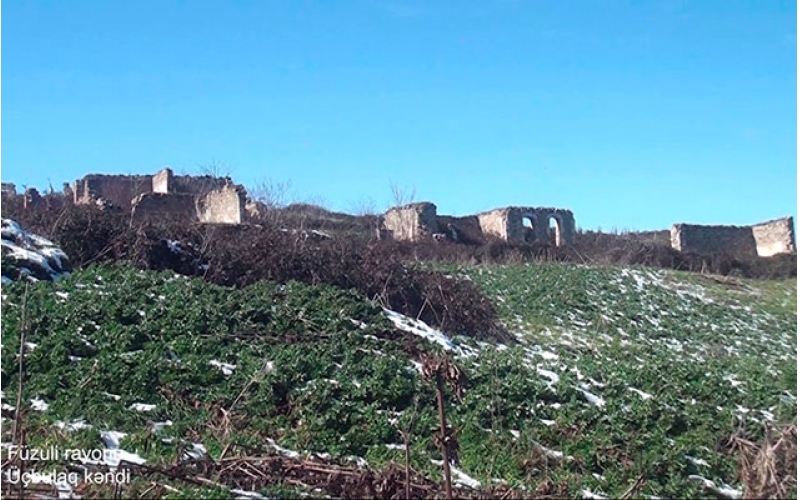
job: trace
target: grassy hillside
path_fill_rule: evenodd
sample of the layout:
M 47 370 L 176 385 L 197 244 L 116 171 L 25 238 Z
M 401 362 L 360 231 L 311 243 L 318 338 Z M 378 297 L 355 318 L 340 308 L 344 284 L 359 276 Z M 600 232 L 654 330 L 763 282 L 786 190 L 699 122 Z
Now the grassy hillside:
M 453 476 L 465 496 L 473 489 L 512 488 L 515 495 L 677 497 L 735 493 L 742 488 L 731 436 L 761 439 L 765 426 L 796 423 L 796 283 L 716 280 L 673 272 L 550 264 L 445 268 L 452 280 L 471 280 L 493 298 L 516 342 L 498 345 L 465 338 L 450 339 L 412 319 L 383 311 L 356 294 L 327 286 L 262 282 L 235 290 L 168 273 L 144 272 L 128 267 L 93 266 L 54 283 L 4 285 L 2 334 L 3 443 L 10 442 L 15 409 L 20 331 L 25 331 L 23 420 L 28 446 L 118 450 L 115 456 L 137 463 L 123 495 L 224 498 L 307 492 L 309 486 L 334 495 L 364 495 L 367 479 L 397 480 L 392 463 L 404 468 L 404 432 L 409 436 L 409 464 L 429 493 L 440 492 L 442 457 L 432 438 L 437 425 L 434 389 L 419 374 L 423 353 L 444 350 L 466 374 L 463 400 L 447 394 L 447 417 L 457 434 L 459 462 Z M 325 480 L 293 476 L 289 468 L 337 470 Z M 27 465 L 44 470 L 72 470 L 75 460 L 49 460 Z M 101 496 L 110 492 L 101 485 L 61 486 L 62 491 Z

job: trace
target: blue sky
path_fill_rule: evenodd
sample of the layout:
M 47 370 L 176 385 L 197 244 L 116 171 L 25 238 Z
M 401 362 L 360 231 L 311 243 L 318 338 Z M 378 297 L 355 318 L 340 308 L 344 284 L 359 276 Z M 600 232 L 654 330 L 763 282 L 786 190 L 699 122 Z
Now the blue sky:
M 240 184 L 291 182 L 290 198 L 348 212 L 371 203 L 380 211 L 392 203 L 391 183 L 439 206 L 439 213 L 461 215 L 509 205 L 553 206 L 573 209 L 578 226 L 587 229 L 663 229 L 675 222 L 746 224 L 797 213 L 796 5 L 794 1 L 658 1 L 365 0 L 331 1 L 169 1 L 34 1 L 2 1 L 2 180 L 44 189 L 92 173 L 153 173 L 167 165 L 179 173 L 195 173 L 216 161 Z

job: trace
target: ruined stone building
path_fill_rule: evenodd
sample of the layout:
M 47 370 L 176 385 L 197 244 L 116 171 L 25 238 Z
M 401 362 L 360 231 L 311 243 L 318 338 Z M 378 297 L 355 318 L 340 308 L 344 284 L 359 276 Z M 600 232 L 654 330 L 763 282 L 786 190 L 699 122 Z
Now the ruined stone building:
M 505 207 L 471 216 L 455 218 L 438 216 L 436 206 L 429 202 L 420 202 L 393 208 L 387 211 L 382 219 L 386 235 L 398 240 L 418 241 L 426 237 L 432 237 L 438 239 L 445 237 L 456 241 L 460 240 L 459 233 L 468 228 L 475 229 L 484 237 L 494 237 L 507 241 L 519 242 L 528 241 L 554 242 L 556 246 L 572 244 L 575 231 L 575 221 L 571 211 L 564 209 L 537 207 Z M 550 221 L 556 223 L 551 233 Z M 446 219 L 454 222 L 444 222 Z
M 397 240 L 418 241 L 426 237 L 441 233 L 437 219 L 437 210 L 435 204 L 428 202 L 421 202 L 419 203 L 413 203 L 393 208 L 387 211 L 383 218 L 383 223 L 384 227 L 391 237 Z
M 571 210 L 548 207 L 507 207 L 484 212 L 477 215 L 480 227 L 484 234 L 495 236 L 507 241 L 554 241 L 556 246 L 568 245 L 572 243 L 575 231 L 575 221 Z M 550 220 L 555 222 L 552 238 L 550 232 Z
M 78 204 L 94 203 L 101 201 L 110 203 L 125 210 L 130 210 L 134 220 L 140 220 L 150 217 L 175 217 L 198 222 L 236 224 L 242 223 L 244 219 L 246 198 L 246 191 L 242 186 L 233 184 L 229 178 L 221 178 L 210 176 L 175 176 L 170 168 L 166 168 L 153 175 L 111 175 L 91 174 L 75 181 L 72 191 L 74 202 Z
M 708 254 L 723 253 L 747 257 L 759 256 L 764 257 L 788 253 L 796 253 L 796 248 L 794 226 L 792 216 L 748 226 L 698 225 L 690 224 L 674 224 L 671 229 L 671 244 L 674 249 L 684 252 L 688 251 Z

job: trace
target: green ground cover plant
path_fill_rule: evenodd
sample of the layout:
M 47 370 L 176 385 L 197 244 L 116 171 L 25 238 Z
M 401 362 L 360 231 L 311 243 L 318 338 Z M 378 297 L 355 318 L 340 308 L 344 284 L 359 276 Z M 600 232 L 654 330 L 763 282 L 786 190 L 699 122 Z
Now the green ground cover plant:
M 123 433 L 118 447 L 143 458 L 150 467 L 192 462 L 196 457 L 214 461 L 236 446 L 290 456 L 314 456 L 375 470 L 404 462 L 404 435 L 407 431 L 411 468 L 441 483 L 441 453 L 432 438 L 438 426 L 434 390 L 419 374 L 422 353 L 444 350 L 465 374 L 463 401 L 447 394 L 447 416 L 459 443 L 454 483 L 485 489 L 503 485 L 525 495 L 689 498 L 742 489 L 736 454 L 729 440 L 734 433 L 758 441 L 766 428 L 796 423 L 796 311 L 788 305 L 796 296 L 795 281 L 710 281 L 677 272 L 636 268 L 594 267 L 551 263 L 492 266 L 434 265 L 452 280 L 471 283 L 491 298 L 513 341 L 484 341 L 480 335 L 447 337 L 410 319 L 402 329 L 378 306 L 357 293 L 326 285 L 261 281 L 237 289 L 167 272 L 143 271 L 127 265 L 93 265 L 55 282 L 3 285 L 2 385 L 4 405 L 15 406 L 20 330 L 26 330 L 23 413 L 28 445 L 103 448 L 111 431 Z M 167 479 L 175 497 L 231 498 L 234 485 L 214 476 L 221 487 L 190 485 Z M 259 490 L 264 495 L 299 493 L 280 481 Z M 144 491 L 147 482 L 135 479 L 127 492 Z M 9 425 L 4 425 L 3 442 L 10 442 Z M 55 462 L 40 466 L 65 467 L 67 463 Z

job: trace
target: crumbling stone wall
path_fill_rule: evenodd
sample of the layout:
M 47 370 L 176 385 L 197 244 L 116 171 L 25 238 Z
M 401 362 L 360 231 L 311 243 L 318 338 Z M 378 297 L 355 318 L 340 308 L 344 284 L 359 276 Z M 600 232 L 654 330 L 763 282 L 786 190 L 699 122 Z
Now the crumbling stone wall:
M 491 235 L 507 241 L 550 241 L 550 219 L 555 219 L 557 227 L 555 237 L 556 246 L 572 243 L 575 231 L 574 218 L 570 210 L 547 207 L 505 207 L 471 216 L 457 217 L 437 216 L 435 204 L 427 202 L 409 204 L 391 209 L 383 216 L 383 226 L 387 235 L 398 240 L 417 241 L 426 236 L 431 236 L 443 239 L 476 241 Z M 525 226 L 524 219 L 529 219 L 532 223 L 532 229 Z
M 706 225 L 682 224 L 674 224 L 671 229 L 671 242 L 674 249 L 683 252 L 689 251 L 706 254 L 721 253 L 751 257 L 756 256 L 756 244 L 753 235 L 752 228 L 740 226 Z
M 149 219 L 173 219 L 184 220 L 187 222 L 193 222 L 198 220 L 198 212 L 195 196 L 188 194 L 144 193 L 135 198 L 132 203 L 132 219 L 137 222 Z
M 571 244 L 574 238 L 575 228 L 574 216 L 570 210 L 547 207 L 506 207 L 482 213 L 477 215 L 480 226 L 484 234 L 491 235 L 507 241 L 550 241 L 550 219 L 554 219 L 556 223 L 555 245 L 559 246 Z M 525 219 L 529 220 L 532 227 L 526 227 Z
M 474 244 L 484 243 L 485 239 L 480 226 L 477 215 L 462 216 L 458 217 L 442 215 L 437 215 L 437 223 L 440 230 L 451 241 Z
M 220 189 L 231 182 L 230 178 L 226 178 L 214 177 L 209 175 L 199 176 L 183 175 L 185 176 L 176 176 L 170 168 L 165 168 L 153 175 L 152 178 L 153 192 L 204 195 L 212 191 Z
M 787 217 L 750 226 L 721 226 L 682 224 L 674 224 L 671 229 L 671 243 L 673 248 L 683 252 L 690 251 L 709 254 L 716 253 L 727 253 L 733 255 L 748 257 L 759 256 L 765 257 L 783 253 L 796 253 L 794 226 L 792 217 Z
M 133 176 L 92 174 L 76 181 L 73 196 L 76 203 L 91 203 L 99 200 L 103 200 L 125 209 L 132 210 L 134 220 L 141 220 L 148 217 L 169 217 L 203 222 L 240 224 L 246 218 L 245 205 L 246 194 L 243 186 L 233 185 L 229 178 L 220 178 L 209 176 L 176 176 L 168 167 L 151 176 L 138 175 Z
M 172 193 L 171 185 L 171 181 L 173 177 L 172 169 L 166 168 L 158 172 L 152 176 L 152 191 L 155 193 Z
M 514 233 L 514 229 L 509 227 L 509 221 L 512 217 L 510 216 L 511 208 L 502 208 L 478 214 L 477 216 L 480 227 L 483 234 L 489 236 L 494 236 L 499 238 L 509 240 L 509 234 Z M 520 233 L 524 228 L 520 227 Z M 520 219 L 520 226 L 522 226 L 522 222 Z
M 404 240 L 417 241 L 423 238 L 440 232 L 437 220 L 436 207 L 433 203 L 427 202 L 419 202 L 393 208 L 387 211 L 383 218 L 383 223 L 384 227 L 392 237 L 397 240 Z
M 769 221 L 751 226 L 756 244 L 756 249 L 759 256 L 766 257 L 778 254 L 797 252 L 795 240 L 793 217 L 786 217 L 780 219 Z
M 152 176 L 146 175 L 112 175 L 92 174 L 75 181 L 74 194 L 74 200 L 76 204 L 87 204 L 101 198 L 109 201 L 115 205 L 127 210 L 131 209 L 133 199 L 139 195 L 152 192 L 153 188 Z
M 225 185 L 221 188 L 210 192 L 204 196 L 198 197 L 198 217 L 201 222 L 214 223 L 237 224 L 242 223 L 245 217 L 246 194 L 241 186 L 229 185 Z

